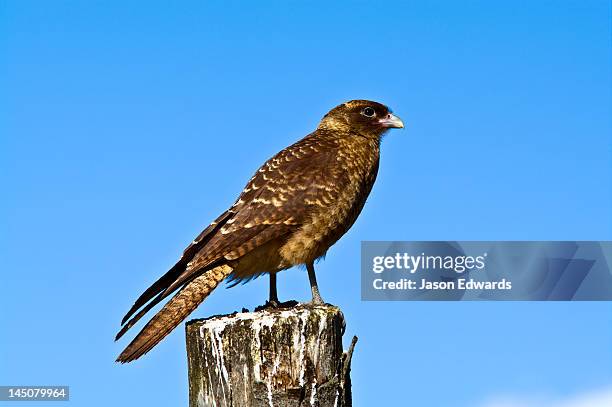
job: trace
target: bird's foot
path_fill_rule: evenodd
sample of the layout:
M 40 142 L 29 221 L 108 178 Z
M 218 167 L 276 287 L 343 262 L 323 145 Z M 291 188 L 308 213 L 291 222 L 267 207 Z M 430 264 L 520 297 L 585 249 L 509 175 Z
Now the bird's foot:
M 321 306 L 326 304 L 325 302 L 320 295 L 313 295 L 311 301 L 302 304 L 305 306 L 310 307 L 312 307 Z
M 269 300 L 264 304 L 255 308 L 255 312 L 268 309 L 278 309 L 291 308 L 299 304 L 298 303 L 298 302 L 294 300 L 284 301 L 286 302 L 280 302 L 277 300 Z
M 277 299 L 270 299 L 266 301 L 266 302 L 263 306 L 263 307 L 270 308 L 278 308 L 280 304 L 279 300 Z

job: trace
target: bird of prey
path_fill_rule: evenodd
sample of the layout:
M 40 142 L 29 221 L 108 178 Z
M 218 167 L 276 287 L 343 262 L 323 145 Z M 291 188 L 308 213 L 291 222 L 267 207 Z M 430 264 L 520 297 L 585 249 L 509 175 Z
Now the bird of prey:
M 353 100 L 335 107 L 325 115 L 314 132 L 281 151 L 264 163 L 251 178 L 235 203 L 199 234 L 185 250 L 179 261 L 140 296 L 122 320 L 122 328 L 117 335 L 116 341 L 152 308 L 172 293 L 177 292 L 148 323 L 119 356 L 117 361 L 123 363 L 133 361 L 149 351 L 187 317 L 224 280 L 234 283 L 245 281 L 268 272 L 270 277 L 269 303 L 277 305 L 276 273 L 297 265 L 306 265 L 312 293 L 312 305 L 323 303 L 317 284 L 314 267 L 314 261 L 325 255 L 328 249 L 352 226 L 362 209 L 377 176 L 381 137 L 390 128 L 403 128 L 403 122 L 385 106 L 376 102 L 364 100 Z

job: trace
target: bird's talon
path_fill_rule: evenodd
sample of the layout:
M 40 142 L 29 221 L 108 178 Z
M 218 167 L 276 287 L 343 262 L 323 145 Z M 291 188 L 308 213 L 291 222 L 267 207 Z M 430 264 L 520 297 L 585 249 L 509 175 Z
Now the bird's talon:
M 311 301 L 302 304 L 308 307 L 313 307 L 326 305 L 322 298 L 318 297 L 320 298 L 312 298 Z
M 268 308 L 279 308 L 280 304 L 278 300 L 277 299 L 275 300 L 268 300 L 263 306 L 263 307 Z
M 280 302 L 277 300 L 269 300 L 264 304 L 255 308 L 254 312 L 258 312 L 259 311 L 269 309 L 280 309 L 291 308 L 299 304 L 298 303 L 298 302 L 294 300 L 284 301 L 286 302 Z

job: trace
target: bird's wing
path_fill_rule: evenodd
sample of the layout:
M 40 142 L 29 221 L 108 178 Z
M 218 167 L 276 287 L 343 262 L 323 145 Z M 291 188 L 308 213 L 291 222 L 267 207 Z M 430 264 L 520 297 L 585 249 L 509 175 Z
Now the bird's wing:
M 230 211 L 234 214 L 225 223 L 198 252 L 188 264 L 185 270 L 170 286 L 169 290 L 177 288 L 202 270 L 216 264 L 220 261 L 235 260 L 254 249 L 274 239 L 282 238 L 300 227 L 309 216 L 313 208 L 322 203 L 333 203 L 338 193 L 338 187 L 330 187 L 330 183 L 340 185 L 347 180 L 337 164 L 336 145 L 331 141 L 323 141 L 307 137 L 280 152 L 265 163 L 251 179 Z

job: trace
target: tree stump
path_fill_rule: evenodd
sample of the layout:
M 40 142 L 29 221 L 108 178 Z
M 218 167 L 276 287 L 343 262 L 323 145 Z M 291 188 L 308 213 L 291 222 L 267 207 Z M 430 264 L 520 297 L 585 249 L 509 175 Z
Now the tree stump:
M 349 350 L 343 353 L 342 338 L 345 327 L 344 317 L 339 308 L 327 305 L 313 307 L 300 305 L 292 308 L 280 309 L 267 309 L 252 313 L 246 312 L 189 321 L 186 325 L 189 381 L 189 399 L 190 407 L 214 406 L 223 407 L 275 406 L 279 407 L 302 406 L 338 407 L 351 406 L 350 364 L 353 348 L 358 338 L 354 337 Z

